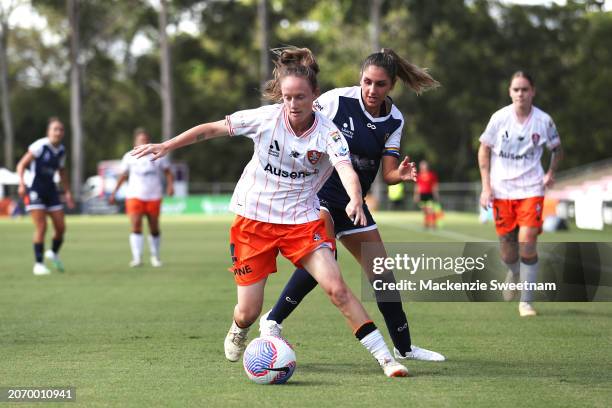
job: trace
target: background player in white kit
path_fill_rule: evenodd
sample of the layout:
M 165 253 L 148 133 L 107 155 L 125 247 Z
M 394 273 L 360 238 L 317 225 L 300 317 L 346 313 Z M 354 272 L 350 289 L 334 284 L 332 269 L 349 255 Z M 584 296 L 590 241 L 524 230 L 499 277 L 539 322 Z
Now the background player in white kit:
M 126 213 L 130 216 L 131 232 L 129 239 L 132 255 L 131 268 L 142 265 L 143 242 L 142 225 L 143 216 L 147 217 L 149 228 L 149 246 L 151 255 L 150 262 L 153 267 L 161 267 L 160 252 L 160 244 L 161 238 L 160 234 L 159 219 L 163 190 L 162 177 L 166 178 L 166 194 L 171 197 L 174 193 L 173 178 L 168 159 L 164 158 L 158 161 L 152 161 L 148 158 L 137 159 L 128 152 L 122 157 L 121 168 L 122 173 L 109 199 L 110 203 L 115 203 L 115 195 L 123 183 L 128 180 L 126 199 Z M 146 130 L 139 128 L 134 131 L 134 147 L 149 143 L 150 137 Z
M 310 50 L 291 48 L 277 51 L 278 57 L 273 79 L 267 83 L 264 95 L 269 99 L 279 103 L 255 109 L 237 112 L 220 121 L 199 125 L 164 143 L 137 147 L 134 153 L 138 157 L 153 153 L 155 159 L 164 156 L 168 151 L 199 141 L 222 136 L 242 135 L 251 138 L 255 145 L 253 157 L 246 167 L 235 189 L 230 207 L 237 215 L 230 231 L 230 251 L 233 263 L 232 271 L 237 285 L 238 304 L 234 307 L 233 322 L 224 343 L 226 359 L 237 362 L 245 348 L 248 330 L 261 313 L 265 284 L 269 274 L 276 272 L 276 257 L 279 252 L 298 267 L 305 267 L 319 283 L 334 304 L 344 315 L 359 341 L 372 353 L 388 376 L 406 376 L 409 372 L 393 358 L 380 332 L 373 323 L 360 303 L 344 282 L 333 254 L 334 241 L 327 236 L 324 223 L 319 217 L 319 204 L 316 193 L 335 167 L 350 199 L 345 211 L 355 224 L 365 226 L 365 218 L 359 180 L 350 163 L 348 145 L 331 120 L 312 110 L 312 105 L 319 92 L 317 81 L 318 66 Z
M 526 72 L 519 71 L 512 76 L 509 91 L 513 103 L 501 109 L 493 114 L 486 129 L 479 139 L 481 143 L 478 154 L 482 185 L 480 204 L 484 207 L 493 206 L 497 234 L 500 238 L 501 257 L 508 267 L 507 282 L 525 282 L 536 282 L 538 268 L 537 237 L 541 232 L 544 189 L 553 185 L 555 172 L 562 157 L 562 151 L 559 136 L 554 123 L 550 116 L 531 104 L 536 93 L 533 79 Z M 532 305 L 533 295 L 532 291 L 522 290 L 518 313 L 522 316 L 535 316 L 536 312 Z M 545 145 L 551 152 L 551 159 L 548 171 L 544 173 L 540 161 Z M 516 293 L 508 291 L 504 293 L 504 300 L 512 300 Z

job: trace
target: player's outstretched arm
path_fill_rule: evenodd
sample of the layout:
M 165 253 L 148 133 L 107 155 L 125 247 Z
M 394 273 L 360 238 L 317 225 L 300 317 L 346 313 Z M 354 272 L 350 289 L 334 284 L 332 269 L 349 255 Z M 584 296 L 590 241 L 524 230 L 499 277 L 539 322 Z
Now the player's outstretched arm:
M 491 150 L 490 146 L 481 143 L 478 152 L 478 159 L 480 174 L 481 175 L 482 189 L 480 200 L 480 205 L 486 209 L 492 205 L 493 196 L 491 187 L 490 182 L 490 162 Z
M 135 147 L 131 154 L 139 158 L 149 154 L 153 154 L 152 161 L 164 156 L 171 151 L 197 142 L 223 136 L 228 136 L 229 134 L 225 119 L 219 121 L 206 123 L 194 127 L 165 142 L 157 144 L 146 144 Z
M 363 202 L 361 186 L 358 177 L 350 163 L 343 162 L 338 164 L 335 168 L 346 191 L 351 201 L 346 205 L 346 213 L 355 225 L 366 226 L 367 222 L 363 209 Z
M 415 163 L 410 161 L 409 156 L 405 156 L 401 163 L 395 156 L 383 156 L 382 163 L 383 180 L 386 184 L 393 185 L 405 181 L 416 181 L 417 171 Z

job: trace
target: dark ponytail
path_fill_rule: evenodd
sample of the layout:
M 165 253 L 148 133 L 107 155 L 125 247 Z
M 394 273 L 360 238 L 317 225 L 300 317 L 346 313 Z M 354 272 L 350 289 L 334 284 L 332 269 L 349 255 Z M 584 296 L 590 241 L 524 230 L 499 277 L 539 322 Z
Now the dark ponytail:
M 383 48 L 380 52 L 374 53 L 368 56 L 362 66 L 361 75 L 367 67 L 373 65 L 383 68 L 391 78 L 394 84 L 398 77 L 408 86 L 418 94 L 424 91 L 438 87 L 440 84 L 428 73 L 426 68 L 421 68 L 411 63 L 407 60 L 401 57 L 390 48 Z

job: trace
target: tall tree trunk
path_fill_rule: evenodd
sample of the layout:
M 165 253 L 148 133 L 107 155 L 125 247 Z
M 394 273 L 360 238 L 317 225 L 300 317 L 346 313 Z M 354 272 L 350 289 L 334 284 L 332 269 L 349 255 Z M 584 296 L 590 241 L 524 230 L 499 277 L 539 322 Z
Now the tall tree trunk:
M 259 0 L 258 5 L 259 36 L 260 50 L 260 89 L 263 90 L 266 82 L 269 78 L 270 70 L 270 66 L 268 50 L 269 49 L 268 36 L 268 23 L 267 0 Z
M 173 94 L 173 86 L 171 72 L 171 54 L 166 31 L 168 23 L 168 5 L 166 0 L 160 0 L 159 25 L 160 49 L 160 71 L 162 114 L 162 140 L 169 140 L 174 134 L 174 117 Z
M 0 23 L 0 85 L 2 112 L 4 139 L 4 165 L 9 169 L 13 169 L 14 165 L 14 134 L 9 96 L 8 69 L 7 48 L 9 31 L 8 22 L 8 13 L 5 18 Z
M 84 135 L 82 121 L 82 99 L 80 57 L 80 33 L 79 28 L 80 14 L 79 10 L 80 0 L 67 0 L 70 29 L 70 113 L 72 135 L 71 158 L 72 156 L 71 181 L 72 191 L 76 201 L 80 201 L 81 186 L 83 181 L 84 147 Z
M 380 49 L 380 19 L 382 0 L 371 0 L 370 7 L 370 39 L 372 52 L 378 52 Z M 385 201 L 386 196 L 385 194 L 387 189 L 382 177 L 382 169 L 379 169 L 378 174 L 373 183 L 371 189 L 371 193 L 377 201 L 378 208 L 382 208 L 382 206 Z M 382 166 L 382 160 L 381 162 L 381 168 Z

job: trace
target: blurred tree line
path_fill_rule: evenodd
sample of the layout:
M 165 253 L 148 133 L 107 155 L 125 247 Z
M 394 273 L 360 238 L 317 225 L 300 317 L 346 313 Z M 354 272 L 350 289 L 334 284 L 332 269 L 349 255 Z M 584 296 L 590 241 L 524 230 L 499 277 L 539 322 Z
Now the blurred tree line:
M 522 6 L 503 4 L 495 0 L 387 0 L 381 1 L 380 46 L 390 47 L 418 65 L 427 67 L 443 86 L 418 97 L 399 83 L 391 95 L 406 118 L 402 150 L 416 160 L 427 157 L 444 181 L 479 180 L 475 156 L 479 137 L 493 111 L 510 103 L 507 93 L 509 76 L 519 68 L 531 72 L 537 84 L 536 105 L 552 115 L 557 124 L 567 154 L 562 169 L 607 158 L 612 140 L 611 90 L 612 86 L 612 13 L 600 11 L 601 1 L 568 1 L 565 6 Z M 85 177 L 95 173 L 98 161 L 117 158 L 131 148 L 133 128 L 144 125 L 157 140 L 161 140 L 162 122 L 159 0 L 89 0 L 80 2 L 79 29 L 81 50 L 77 67 L 81 72 L 82 119 L 84 134 Z M 222 119 L 227 113 L 260 105 L 261 16 L 257 0 L 229 1 L 170 0 L 162 2 L 167 12 L 174 129 L 176 133 L 203 122 Z M 66 144 L 71 155 L 70 118 L 70 29 L 65 0 L 32 0 L 32 8 L 48 22 L 44 30 L 2 26 L 7 14 L 0 13 L 1 40 L 6 50 L 8 97 L 15 140 L 12 160 L 20 158 L 31 142 L 44 135 L 47 117 L 57 115 L 66 122 Z M 315 0 L 311 1 L 267 0 L 267 45 L 274 47 L 290 44 L 312 48 L 321 66 L 320 83 L 322 90 L 358 84 L 360 63 L 370 52 L 370 2 L 365 0 Z M 253 152 L 250 140 L 214 140 L 173 154 L 173 160 L 188 161 L 192 181 L 236 181 Z M 134 46 L 144 40 L 152 46 L 144 49 Z M 187 21 L 196 32 L 179 29 Z

